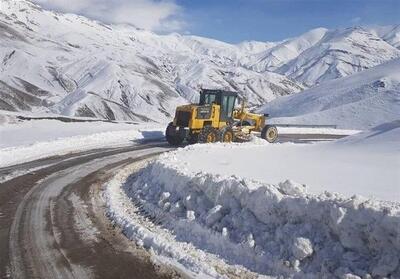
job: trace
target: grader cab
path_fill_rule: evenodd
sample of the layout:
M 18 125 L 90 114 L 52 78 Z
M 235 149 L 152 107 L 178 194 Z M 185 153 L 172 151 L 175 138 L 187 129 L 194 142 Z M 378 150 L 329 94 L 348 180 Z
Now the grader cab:
M 168 126 L 166 130 L 166 139 L 171 145 L 178 146 L 186 140 L 189 144 L 202 143 L 244 141 L 249 141 L 251 132 L 261 132 L 261 137 L 270 142 L 276 141 L 278 134 L 275 126 L 265 125 L 266 116 L 252 113 L 246 111 L 243 102 L 241 108 L 235 108 L 236 101 L 238 97 L 237 92 L 218 90 L 203 89 L 200 93 L 200 99 L 199 104 L 190 104 L 177 107 L 174 120 Z

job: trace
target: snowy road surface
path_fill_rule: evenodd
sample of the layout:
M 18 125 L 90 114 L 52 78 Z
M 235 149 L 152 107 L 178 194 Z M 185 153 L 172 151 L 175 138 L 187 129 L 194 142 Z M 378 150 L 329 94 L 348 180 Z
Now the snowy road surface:
M 103 181 L 109 178 L 116 169 L 132 162 L 156 155 L 170 149 L 162 143 L 95 151 L 49 159 L 31 163 L 31 168 L 43 163 L 45 167 L 33 172 L 14 178 L 0 185 L 0 278 L 123 278 L 138 274 L 143 278 L 168 278 L 176 276 L 176 272 L 172 269 L 156 266 L 150 261 L 148 253 L 135 247 L 119 234 L 104 217 L 103 202 L 99 193 Z M 23 168 L 29 167 L 29 164 L 23 164 Z

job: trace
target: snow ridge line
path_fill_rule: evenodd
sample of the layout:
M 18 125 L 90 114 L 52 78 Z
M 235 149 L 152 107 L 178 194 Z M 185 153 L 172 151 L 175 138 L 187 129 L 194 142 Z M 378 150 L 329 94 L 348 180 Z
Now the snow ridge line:
M 290 181 L 286 181 L 277 185 L 271 185 L 233 176 L 227 177 L 202 173 L 192 174 L 176 168 L 171 162 L 173 154 L 169 153 L 144 168 L 134 180 L 128 180 L 123 186 L 123 190 L 131 200 L 140 201 L 143 211 L 161 222 L 162 226 L 173 232 L 177 240 L 192 243 L 198 248 L 214 254 L 231 264 L 241 265 L 255 272 L 271 276 L 283 275 L 289 278 L 303 278 L 307 276 L 318 278 L 326 276 L 388 276 L 394 278 L 400 277 L 399 257 L 400 253 L 400 204 L 368 200 L 358 197 L 345 198 L 337 194 L 327 193 L 317 196 L 306 194 L 302 186 Z M 248 188 L 258 188 L 253 191 Z

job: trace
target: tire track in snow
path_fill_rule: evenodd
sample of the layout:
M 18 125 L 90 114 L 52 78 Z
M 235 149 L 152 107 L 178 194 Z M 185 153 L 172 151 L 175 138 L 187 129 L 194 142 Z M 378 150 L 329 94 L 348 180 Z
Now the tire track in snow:
M 32 174 L 28 174 L 17 177 L 3 183 L 0 188 L 0 211 L 2 215 L 0 219 L 1 228 L 0 243 L 4 257 L 0 258 L 0 277 L 23 278 L 80 278 L 105 277 L 100 272 L 104 266 L 115 273 L 117 277 L 127 271 L 142 270 L 154 277 L 171 277 L 164 274 L 176 274 L 166 268 L 164 273 L 160 272 L 151 262 L 148 255 L 142 261 L 138 259 L 127 245 L 113 244 L 116 232 L 100 231 L 101 235 L 99 239 L 101 245 L 97 246 L 91 245 L 92 241 L 87 241 L 82 231 L 73 224 L 76 220 L 75 216 L 82 208 L 80 203 L 62 203 L 63 199 L 68 199 L 74 192 L 68 192 L 68 196 L 63 196 L 69 188 L 89 188 L 92 181 L 87 179 L 88 176 L 106 178 L 102 173 L 107 173 L 108 177 L 115 171 L 115 167 L 131 162 L 142 156 L 154 156 L 169 149 L 164 144 L 156 143 L 155 144 L 121 148 L 96 152 L 82 156 L 77 156 L 64 161 L 60 158 L 60 162 L 43 168 Z M 81 240 L 74 245 L 65 246 L 66 232 L 74 234 L 75 239 Z M 125 268 L 116 269 L 111 266 L 107 267 L 106 262 L 108 256 L 111 262 L 125 264 Z M 87 254 L 81 253 L 79 258 L 71 256 L 78 247 Z M 100 222 L 93 215 L 87 216 L 97 227 Z M 121 242 L 124 238 L 115 238 Z M 90 199 L 83 202 L 90 204 Z M 33 163 L 29 167 L 38 164 Z M 91 259 L 86 265 L 87 259 Z

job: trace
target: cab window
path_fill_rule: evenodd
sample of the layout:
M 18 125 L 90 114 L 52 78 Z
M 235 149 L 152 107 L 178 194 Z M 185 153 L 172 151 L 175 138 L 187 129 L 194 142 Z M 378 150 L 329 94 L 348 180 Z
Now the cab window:
M 225 121 L 231 118 L 235 103 L 236 97 L 237 96 L 229 96 L 226 95 L 222 97 L 221 112 L 221 117 L 220 117 L 222 121 Z
M 206 93 L 208 94 L 204 94 L 204 96 L 200 101 L 200 105 L 211 104 L 216 101 L 216 94 Z
M 216 95 L 214 94 L 206 94 L 205 97 L 205 104 L 212 104 L 216 99 Z

